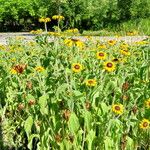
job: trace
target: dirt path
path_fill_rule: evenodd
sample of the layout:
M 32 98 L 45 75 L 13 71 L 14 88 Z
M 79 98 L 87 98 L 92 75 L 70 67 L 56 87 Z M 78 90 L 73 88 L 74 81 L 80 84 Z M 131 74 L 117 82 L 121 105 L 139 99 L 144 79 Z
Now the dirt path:
M 130 43 L 143 40 L 148 38 L 148 36 L 123 36 L 118 38 L 113 36 L 96 36 L 92 38 L 95 38 L 97 40 L 104 41 L 113 40 L 117 40 L 115 39 L 122 41 L 126 41 L 124 42 Z M 35 37 L 35 35 L 31 34 L 28 32 L 21 32 L 19 33 L 0 33 L 0 44 L 7 44 L 9 38 L 14 38 L 19 36 L 24 37 L 26 41 L 30 41 L 34 39 Z M 80 36 L 78 36 L 73 38 L 77 38 L 83 40 L 83 41 L 86 40 L 86 37 Z M 48 39 L 51 40 L 51 39 L 52 38 Z

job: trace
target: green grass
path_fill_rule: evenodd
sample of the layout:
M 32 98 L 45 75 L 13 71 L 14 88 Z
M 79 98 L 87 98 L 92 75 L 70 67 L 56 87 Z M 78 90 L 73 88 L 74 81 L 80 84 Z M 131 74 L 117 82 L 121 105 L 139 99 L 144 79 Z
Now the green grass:
M 121 36 L 126 35 L 127 32 L 132 31 L 137 31 L 138 33 L 138 35 L 150 35 L 150 19 L 146 18 L 148 19 L 133 20 L 129 20 L 131 21 L 124 22 L 119 25 L 118 23 L 117 25 L 115 24 L 109 25 L 108 27 L 101 30 L 95 31 L 84 31 L 82 35 L 85 36 L 108 36 L 121 35 L 123 35 Z

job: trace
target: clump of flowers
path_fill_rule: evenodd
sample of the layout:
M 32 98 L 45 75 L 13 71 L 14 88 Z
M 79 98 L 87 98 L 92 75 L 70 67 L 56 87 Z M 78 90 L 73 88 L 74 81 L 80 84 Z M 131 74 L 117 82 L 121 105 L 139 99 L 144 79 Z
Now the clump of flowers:
M 76 73 L 82 72 L 80 71 L 84 68 L 83 67 L 80 63 L 73 63 L 72 66 L 72 71 Z
M 95 86 L 96 86 L 97 83 L 95 79 L 89 79 L 85 81 L 85 82 L 87 86 L 92 86 L 90 87 Z
M 66 30 L 66 32 L 73 33 L 78 33 L 80 31 L 76 28 L 72 28 L 74 29 L 70 29 Z
M 124 108 L 122 104 L 116 104 L 112 105 L 112 111 L 117 114 L 120 115 L 123 113 Z
M 133 36 L 138 35 L 138 31 L 130 31 L 128 32 L 127 33 L 128 36 Z
M 70 47 L 74 45 L 75 46 L 80 47 L 78 48 L 83 48 L 84 46 L 84 42 L 80 41 L 82 40 L 76 39 L 65 39 L 64 42 L 66 45 Z
M 111 72 L 115 70 L 116 68 L 115 64 L 113 63 L 115 62 L 107 61 L 109 62 L 104 62 L 104 69 L 109 72 Z
M 59 15 L 56 15 L 52 16 L 52 19 L 55 20 L 61 20 L 65 19 L 64 16 Z
M 47 17 L 48 18 L 43 18 L 43 17 L 39 19 L 39 22 L 45 22 L 43 23 L 47 22 L 46 23 L 51 21 L 51 19 Z
M 47 17 L 48 18 L 43 18 L 43 17 L 39 19 L 39 22 L 43 22 L 45 27 L 45 31 L 47 32 L 47 22 L 50 22 L 51 20 L 51 19 Z
M 141 129 L 148 129 L 150 125 L 150 121 L 149 120 L 144 118 L 140 123 L 139 125 Z
M 40 34 L 44 31 L 41 29 L 37 29 L 39 30 L 31 30 L 30 33 L 33 34 Z

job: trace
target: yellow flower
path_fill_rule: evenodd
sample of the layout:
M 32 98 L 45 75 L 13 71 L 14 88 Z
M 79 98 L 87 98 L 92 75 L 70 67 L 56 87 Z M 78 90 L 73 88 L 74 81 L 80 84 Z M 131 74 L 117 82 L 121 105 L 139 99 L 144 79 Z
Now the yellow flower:
M 112 62 L 116 63 L 120 62 L 120 58 L 114 58 L 113 57 Z
M 65 45 L 69 46 L 70 47 L 73 45 L 73 41 L 70 39 L 65 39 L 64 41 Z
M 139 125 L 141 129 L 148 129 L 150 124 L 150 121 L 147 119 L 143 119 L 140 123 L 140 125 Z
M 85 82 L 87 86 L 96 86 L 97 83 L 95 79 L 87 79 L 89 80 L 85 80 L 87 81 Z
M 79 30 L 76 28 L 72 29 L 65 30 L 67 31 L 65 32 L 72 33 L 79 33 Z
M 104 62 L 104 69 L 110 72 L 114 71 L 116 68 L 115 64 L 113 62 L 109 61 L 108 62 Z
M 31 30 L 30 33 L 33 34 L 41 34 L 43 32 L 42 29 L 37 29 L 39 30 Z
M 46 22 L 46 23 L 51 21 L 51 19 L 49 18 L 41 18 L 40 17 L 39 22 Z
M 80 72 L 83 68 L 81 64 L 79 63 L 76 63 L 72 64 L 72 71 L 76 73 Z
M 148 109 L 150 109 L 150 97 L 149 99 L 145 101 L 145 104 Z
M 78 40 L 79 41 L 75 42 L 75 45 L 80 48 L 83 48 L 84 47 L 84 43 L 82 41 Z
M 112 46 L 116 44 L 116 41 L 114 40 L 110 40 L 109 39 L 108 44 Z
M 120 50 L 120 52 L 121 54 L 126 56 L 130 56 L 132 54 L 127 50 Z
M 96 57 L 97 55 L 97 59 L 104 60 L 106 59 L 107 54 L 103 52 L 97 52 Z
M 34 69 L 39 72 L 43 72 L 45 70 L 42 66 L 38 66 Z
M 1 45 L 0 43 L 0 50 L 6 50 L 6 46 L 5 45 Z
M 124 108 L 122 104 L 116 104 L 112 105 L 112 111 L 117 114 L 119 115 L 123 113 Z
M 138 32 L 136 31 L 131 31 L 127 32 L 128 37 L 129 36 L 133 36 L 138 34 Z
M 55 15 L 51 17 L 53 18 L 51 19 L 58 20 L 63 20 L 65 18 L 63 16 L 59 15 Z
M 106 49 L 107 48 L 106 45 L 102 44 L 97 47 L 100 49 Z
M 120 46 L 121 49 L 126 49 L 130 46 L 126 43 L 122 43 Z
M 17 71 L 15 69 L 11 69 L 10 73 L 13 74 L 17 74 Z

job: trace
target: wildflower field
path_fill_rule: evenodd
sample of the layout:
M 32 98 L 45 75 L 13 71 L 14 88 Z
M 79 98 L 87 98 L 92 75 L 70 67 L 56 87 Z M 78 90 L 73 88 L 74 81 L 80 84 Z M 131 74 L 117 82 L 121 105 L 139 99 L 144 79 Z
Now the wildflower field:
M 85 41 L 74 38 L 64 36 L 60 36 L 50 33 L 45 35 L 37 35 L 34 41 L 26 41 L 20 37 L 9 40 L 7 45 L 0 45 L 0 99 L 1 103 L 0 108 L 0 141 L 1 149 L 26 150 L 118 150 L 150 150 L 150 60 L 150 50 L 149 39 L 142 41 L 129 43 L 125 43 L 125 41 L 113 40 L 102 42 L 91 37 L 86 37 Z M 53 36 L 53 40 L 47 41 L 48 36 Z

